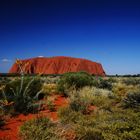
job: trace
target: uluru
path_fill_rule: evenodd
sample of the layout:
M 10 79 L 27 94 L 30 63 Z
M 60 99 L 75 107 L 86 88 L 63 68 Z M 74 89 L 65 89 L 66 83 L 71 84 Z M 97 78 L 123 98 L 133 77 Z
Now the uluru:
M 40 73 L 45 74 L 62 74 L 68 72 L 75 72 L 84 71 L 89 73 L 90 74 L 101 76 L 105 76 L 105 72 L 101 64 L 96 62 L 91 61 L 86 59 L 78 58 L 69 57 L 61 56 L 57 56 L 55 57 L 39 57 L 22 60 L 21 59 L 21 64 L 24 69 L 24 72 L 27 74 L 36 74 Z M 20 69 L 17 63 L 15 62 L 11 68 L 9 72 L 10 73 L 20 73 Z

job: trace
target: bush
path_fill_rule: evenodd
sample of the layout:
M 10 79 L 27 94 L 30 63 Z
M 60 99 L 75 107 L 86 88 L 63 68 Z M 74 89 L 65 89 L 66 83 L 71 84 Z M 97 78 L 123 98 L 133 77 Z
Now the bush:
M 50 140 L 55 138 L 58 139 L 56 134 L 54 132 L 54 125 L 48 118 L 44 117 L 40 117 L 42 116 L 39 117 L 34 119 L 26 122 L 20 127 L 20 134 L 23 140 Z
M 81 88 L 85 86 L 89 86 L 93 85 L 94 82 L 92 81 L 94 80 L 92 76 L 89 74 L 85 72 L 72 73 L 71 71 L 71 73 L 67 73 L 62 76 L 58 83 L 58 91 L 62 93 L 65 93 L 66 90 L 74 86 L 77 90 L 78 89 Z
M 77 134 L 78 132 L 77 136 L 78 140 L 104 140 L 104 139 L 100 130 L 96 129 L 93 127 L 94 128 L 88 127 L 82 126 L 84 127 L 79 126 L 77 129 Z
M 74 124 L 75 123 L 80 119 L 82 114 L 79 112 L 77 112 L 73 111 L 69 106 L 67 107 L 61 107 L 58 111 L 58 117 L 59 117 L 61 122 L 65 124 L 70 124 L 70 123 Z
M 127 92 L 128 90 L 126 85 L 121 83 L 118 83 L 114 85 L 112 90 L 114 94 L 115 94 L 118 99 L 118 100 L 122 100 L 127 94 Z
M 80 112 L 73 111 L 70 107 L 64 107 L 66 108 L 61 108 L 58 113 L 61 120 L 64 124 L 72 124 L 73 128 L 75 131 L 76 135 L 76 139 L 83 140 L 97 139 L 98 140 L 109 140 L 107 139 L 114 140 L 129 140 L 127 139 L 135 140 L 139 140 L 140 134 L 140 112 L 135 112 L 137 111 L 129 109 L 125 110 L 121 109 L 123 108 L 112 107 L 110 112 L 99 108 L 91 114 L 89 115 L 84 115 Z
M 22 91 L 20 92 L 24 92 L 26 87 L 28 86 L 29 82 L 33 79 L 32 83 L 30 84 L 30 88 L 28 88 L 28 94 L 30 97 L 34 97 L 37 93 L 38 92 L 41 90 L 42 86 L 42 82 L 41 78 L 37 77 L 32 78 L 26 77 L 25 76 L 23 80 Z M 13 93 L 14 92 L 10 89 L 19 90 L 21 82 L 21 77 L 16 79 L 15 80 L 10 82 L 6 84 L 5 91 L 6 95 L 9 96 L 9 100 L 11 100 Z
M 3 108 L 4 112 L 7 112 L 8 110 L 9 114 L 12 108 L 13 112 L 11 113 L 28 113 L 32 112 L 37 111 L 37 110 L 39 106 L 40 105 L 34 102 L 36 102 L 35 98 L 35 94 L 34 97 L 31 97 L 34 95 L 29 94 L 33 92 L 30 91 L 32 90 L 34 91 L 33 87 L 31 87 L 32 84 L 36 78 L 33 78 L 29 80 L 25 79 L 27 78 L 21 77 L 20 81 L 19 79 L 9 84 L 12 84 L 10 85 L 6 85 L 5 89 L 2 89 L 2 99 L 0 101 L 0 106 Z M 9 89 L 10 93 L 7 93 L 7 89 Z M 26 83 L 27 82 L 29 83 Z
M 77 135 L 78 138 L 76 139 L 87 140 L 91 139 L 104 140 L 109 140 L 107 139 L 114 140 L 126 140 L 130 139 L 135 140 L 139 140 L 140 132 L 140 123 L 139 118 L 140 120 L 140 114 L 130 110 L 126 111 L 118 111 L 110 113 L 106 112 L 100 112 L 100 111 L 93 114 L 93 116 L 85 117 L 86 116 L 81 117 L 77 123 L 76 125 L 75 123 L 76 128 L 75 128 Z
M 74 111 L 81 111 L 82 113 L 86 113 L 88 111 L 88 107 L 90 106 L 93 101 L 93 96 L 94 88 L 90 87 L 83 87 L 83 88 L 78 90 L 74 90 L 70 92 L 70 108 Z
M 127 108 L 140 108 L 140 92 L 135 92 L 133 93 L 128 93 L 126 97 L 123 101 L 124 102 L 124 106 Z
M 81 111 L 83 113 L 87 113 L 90 106 L 91 105 L 97 105 L 95 106 L 106 108 L 106 109 L 112 107 L 110 106 L 112 103 L 112 99 L 114 102 L 115 97 L 111 91 L 104 89 L 100 89 L 93 87 L 84 87 L 84 88 L 77 90 L 72 90 L 69 94 L 70 100 L 70 104 L 69 104 L 71 109 L 74 111 Z
M 43 84 L 42 89 L 42 93 L 43 91 L 44 95 L 49 95 L 53 93 L 56 93 L 57 92 L 57 88 L 56 84 Z
M 109 90 L 106 89 L 94 88 L 94 91 L 92 93 L 93 96 L 103 96 L 109 98 L 115 98 L 115 96 L 113 92 Z
M 135 86 L 136 85 L 140 85 L 140 78 L 128 77 L 130 78 L 126 78 L 123 80 L 123 84 L 124 83 L 127 85 L 131 85 Z
M 112 90 L 112 83 L 115 82 L 111 79 L 106 79 L 100 78 L 99 82 L 97 86 L 97 88 L 108 89 L 108 90 Z

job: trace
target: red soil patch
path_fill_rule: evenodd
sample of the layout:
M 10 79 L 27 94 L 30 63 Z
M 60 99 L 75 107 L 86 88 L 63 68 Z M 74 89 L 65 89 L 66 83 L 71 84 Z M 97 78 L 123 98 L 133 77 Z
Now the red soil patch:
M 18 137 L 19 127 L 26 121 L 34 118 L 37 117 L 38 114 L 29 114 L 25 116 L 26 115 L 21 114 L 17 116 L 9 119 L 6 122 L 6 123 L 2 129 L 0 129 L 0 140 L 19 140 L 20 138 Z M 57 95 L 55 95 L 56 101 L 55 99 L 54 103 L 56 107 L 56 110 L 57 110 L 61 107 L 66 106 L 68 103 L 67 99 L 64 97 Z M 54 112 L 50 112 L 50 111 L 46 109 L 47 110 L 40 111 L 40 114 L 44 116 L 50 117 L 51 120 L 56 121 L 58 120 L 57 113 L 56 111 Z
M 90 107 L 89 105 L 88 111 L 90 112 L 96 110 L 98 108 L 95 106 L 91 105 Z

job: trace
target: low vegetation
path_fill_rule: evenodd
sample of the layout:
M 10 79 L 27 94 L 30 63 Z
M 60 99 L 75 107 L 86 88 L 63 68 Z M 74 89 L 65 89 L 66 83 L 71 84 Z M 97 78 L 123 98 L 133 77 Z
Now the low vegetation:
M 24 125 L 21 126 L 20 130 L 20 134 L 23 140 L 52 140 L 53 137 L 53 139 L 55 138 L 57 139 L 58 138 L 56 134 L 54 133 L 55 127 L 55 126 L 49 119 L 45 117 L 39 116 L 38 118 L 25 122 Z
M 45 102 L 45 104 L 50 111 L 58 111 L 58 118 L 57 122 L 54 122 L 44 116 L 39 116 L 32 120 L 25 122 L 20 128 L 20 137 L 24 140 L 68 140 L 68 132 L 74 137 L 70 140 L 139 140 L 140 136 L 140 78 L 136 77 L 102 77 L 92 76 L 84 72 L 80 72 L 78 73 L 67 73 L 57 78 L 52 77 L 53 79 L 46 77 L 41 77 L 37 76 L 33 77 L 24 77 L 14 78 L 5 82 L 0 82 L 0 125 L 0 130 L 3 126 L 5 121 L 3 116 L 9 115 L 13 112 L 20 113 L 34 113 L 40 110 L 43 105 L 40 101 Z M 54 94 L 60 94 L 66 98 L 68 102 L 68 105 L 57 110 L 55 104 L 54 105 L 55 98 Z
M 64 74 L 58 82 L 58 86 L 57 87 L 59 92 L 63 94 L 66 94 L 67 95 L 69 89 L 71 89 L 71 87 L 75 87 L 75 89 L 79 89 L 85 86 L 92 86 L 94 83 L 94 78 L 89 74 L 85 72 L 71 73 L 73 72 Z

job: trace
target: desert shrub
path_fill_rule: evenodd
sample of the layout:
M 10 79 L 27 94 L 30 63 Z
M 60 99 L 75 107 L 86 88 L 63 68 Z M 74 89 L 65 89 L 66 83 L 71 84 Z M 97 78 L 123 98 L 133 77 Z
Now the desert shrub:
M 14 108 L 15 112 L 21 113 L 25 113 L 32 112 L 36 110 L 37 110 L 37 106 L 39 105 L 33 103 L 35 103 L 35 94 L 34 97 L 31 97 L 29 93 L 30 89 L 30 87 L 32 83 L 34 80 L 35 79 L 31 79 L 25 87 L 24 86 L 24 79 L 21 78 L 21 81 L 20 86 L 18 86 L 16 90 L 11 88 L 13 92 L 13 98 L 12 96 L 14 104 Z M 19 87 L 21 88 L 18 88 Z
M 32 80 L 32 83 L 30 84 L 30 88 L 28 88 L 28 94 L 30 97 L 34 97 L 37 93 L 37 92 L 41 90 L 42 86 L 42 82 L 41 78 L 37 77 L 30 78 L 28 77 L 24 77 L 23 82 L 23 83 L 22 87 L 21 92 L 24 92 L 26 87 L 27 87 L 30 81 Z M 5 91 L 5 92 L 9 98 L 10 100 L 12 97 L 13 93 L 14 92 L 10 89 L 19 90 L 21 83 L 21 77 L 16 79 L 15 80 L 10 82 L 6 84 Z
M 93 101 L 92 104 L 98 107 L 108 110 L 110 110 L 110 109 L 112 105 L 114 101 L 115 103 L 116 98 L 114 94 L 110 91 L 106 89 L 104 89 L 94 88 L 94 92 L 92 93 L 92 97 Z
M 71 109 L 75 111 L 80 111 L 84 113 L 86 113 L 88 109 L 88 108 L 91 104 L 93 100 L 93 96 L 92 93 L 94 92 L 94 88 L 90 87 L 83 87 L 82 89 L 76 90 L 76 89 L 70 92 L 69 97 L 70 95 L 70 104 L 69 104 Z
M 119 100 L 122 100 L 127 94 L 127 86 L 126 85 L 121 83 L 118 83 L 114 85 L 112 90 L 115 95 L 116 95 Z
M 97 86 L 95 87 L 99 88 L 111 90 L 112 88 L 112 83 L 115 82 L 111 79 L 106 79 L 100 78 Z
M 9 94 L 7 93 L 7 88 L 5 87 L 6 89 L 2 90 L 3 96 L 0 101 L 0 104 L 4 111 L 5 112 L 7 112 L 7 110 L 11 110 L 12 107 L 13 113 L 27 113 L 37 111 L 37 110 L 40 105 L 41 104 L 34 103 L 36 102 L 35 95 L 34 97 L 30 96 L 29 91 L 30 93 L 30 87 L 32 83 L 34 80 L 34 78 L 30 79 L 26 85 L 25 87 L 24 82 L 24 77 L 23 77 L 18 81 L 14 82 L 9 89 L 11 93 L 12 94 Z M 25 81 L 27 82 L 26 79 Z M 10 114 L 10 111 L 9 112 Z
M 92 93 L 93 96 L 102 96 L 110 98 L 115 98 L 115 96 L 113 92 L 109 90 L 106 89 L 94 88 L 94 91 Z
M 65 107 L 61 107 L 58 111 L 58 117 L 59 117 L 61 122 L 65 124 L 71 124 L 72 123 L 73 124 L 77 122 L 81 117 L 82 113 L 73 111 L 69 106 Z
M 138 140 L 140 135 L 140 130 L 139 132 L 140 127 L 140 123 L 139 118 L 140 120 L 140 114 L 132 111 L 125 111 L 121 110 L 123 111 L 112 112 L 114 113 L 102 112 L 100 112 L 100 111 L 93 114 L 93 116 L 85 117 L 86 116 L 81 117 L 75 126 L 77 127 L 75 128 L 77 135 L 78 139 L 84 140 L 93 139 L 106 140 L 111 139 L 122 140 L 126 140 L 130 139 L 134 140 Z
M 127 85 L 131 85 L 135 86 L 136 85 L 140 85 L 140 79 L 138 78 L 131 77 L 123 79 L 123 83 L 125 83 Z
M 12 80 L 7 77 L 0 77 L 0 86 L 4 85 L 10 82 Z
M 37 110 L 37 106 L 34 106 L 34 102 L 35 103 L 33 99 L 31 97 L 19 94 L 20 95 L 17 95 L 13 97 L 14 105 L 14 111 L 18 113 L 26 113 L 35 112 L 33 111 Z
M 49 84 L 55 84 L 59 81 L 60 77 L 61 76 L 46 76 L 48 77 L 43 77 L 42 79 L 44 83 Z
M 139 91 L 140 87 L 139 89 L 139 86 L 127 85 L 123 83 L 119 82 L 119 83 L 114 84 L 112 90 L 113 93 L 115 94 L 119 101 L 123 100 L 126 96 L 127 94 L 131 92 L 135 92 Z
M 56 93 L 57 92 L 57 88 L 56 84 L 45 84 L 47 83 L 43 84 L 42 88 L 42 92 L 43 92 L 45 96 L 49 95 L 53 93 Z
M 138 140 L 140 135 L 139 128 L 140 130 L 140 123 L 139 118 L 140 120 L 140 114 L 138 113 L 133 112 L 135 111 L 129 110 L 131 111 L 127 110 L 126 110 L 119 112 L 115 112 L 112 114 L 106 117 L 105 120 L 108 123 L 100 125 L 99 128 L 104 131 L 103 135 L 105 139 L 112 139 L 114 138 L 122 140 L 126 140 L 130 139 L 134 140 Z
M 140 108 L 140 92 L 133 92 L 135 93 L 132 92 L 130 93 L 128 93 L 126 97 L 123 101 L 124 102 L 124 106 L 127 108 Z
M 61 121 L 62 122 L 65 124 L 72 124 L 76 134 L 76 139 L 83 140 L 97 139 L 98 140 L 106 140 L 110 139 L 119 140 L 129 140 L 127 139 L 135 140 L 139 140 L 140 132 L 140 113 L 130 109 L 125 110 L 119 107 L 120 108 L 112 107 L 111 113 L 110 111 L 106 111 L 103 109 L 98 109 L 91 114 L 89 115 L 85 115 L 79 112 L 74 111 L 69 107 L 64 107 L 66 108 L 61 108 L 58 113 Z
M 43 83 L 42 82 L 41 78 L 39 77 L 35 77 L 29 88 L 29 94 L 28 92 L 29 96 L 33 97 L 37 95 L 36 94 L 40 91 L 41 91 Z M 27 83 L 30 83 L 28 82 L 32 79 L 28 79 Z
M 76 111 L 80 111 L 84 113 L 88 112 L 88 109 L 90 105 L 95 105 L 99 107 L 106 108 L 106 109 L 111 107 L 112 101 L 114 101 L 115 97 L 112 92 L 106 89 L 101 89 L 93 87 L 84 87 L 84 88 L 77 90 L 76 89 L 71 91 L 69 94 L 70 99 L 70 103 L 69 103 L 72 110 Z
M 60 79 L 58 83 L 58 91 L 62 93 L 65 93 L 65 89 L 66 90 L 74 86 L 77 90 L 78 89 L 81 88 L 85 86 L 89 86 L 93 85 L 93 80 L 94 80 L 92 76 L 89 74 L 85 72 L 72 73 L 71 71 L 71 73 L 67 73 L 63 75 Z
M 107 81 L 111 83 L 116 83 L 117 81 L 116 77 L 110 77 L 106 79 L 108 80 Z
M 55 127 L 53 123 L 47 118 L 45 117 L 41 117 L 41 116 L 39 117 L 34 119 L 26 122 L 20 127 L 20 134 L 23 140 L 51 140 L 56 139 L 60 140 L 59 139 L 55 133 L 54 132 L 54 127 Z
M 112 100 L 104 96 L 95 96 L 93 101 L 93 105 L 102 109 L 104 109 L 110 111 L 111 110 L 111 106 L 112 106 L 114 100 Z
M 92 127 L 86 127 L 82 126 L 84 127 L 79 126 L 77 129 L 78 129 L 77 134 L 77 139 L 80 140 L 104 140 L 104 139 L 100 130 L 93 128 L 95 127 L 90 128 Z

